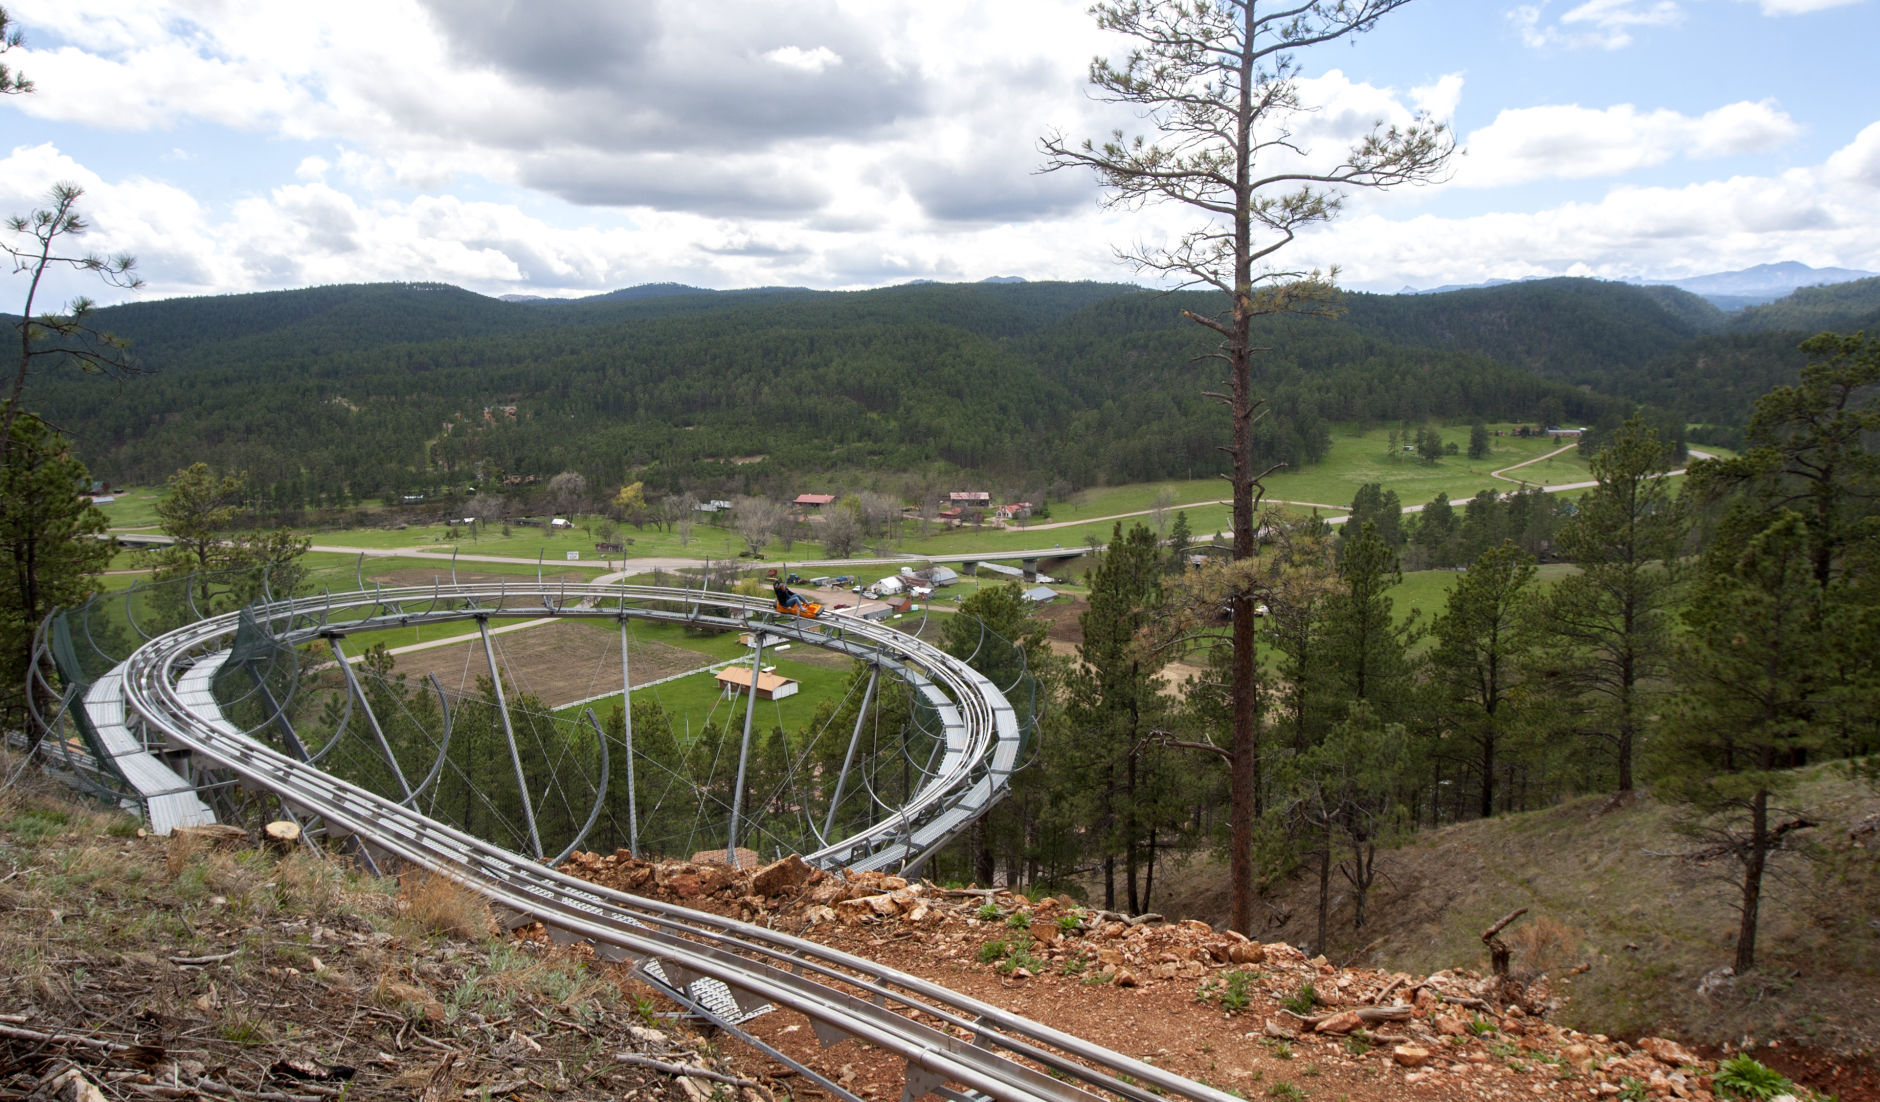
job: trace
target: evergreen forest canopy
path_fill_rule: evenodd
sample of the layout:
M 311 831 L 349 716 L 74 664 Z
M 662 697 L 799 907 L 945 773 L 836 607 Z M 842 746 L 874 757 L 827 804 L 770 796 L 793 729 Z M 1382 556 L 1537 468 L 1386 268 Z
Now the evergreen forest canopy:
M 957 468 L 1016 486 L 1078 486 L 1212 475 L 1221 469 L 1221 412 L 1200 393 L 1216 384 L 1210 337 L 1178 316 L 1205 297 L 1100 283 L 917 284 L 856 293 L 781 288 L 714 293 L 674 286 L 568 302 L 503 302 L 439 283 L 362 285 L 129 304 L 96 312 L 97 327 L 128 340 L 142 376 L 117 383 L 56 371 L 32 380 L 31 404 L 74 436 L 76 453 L 98 474 L 122 482 L 155 482 L 194 462 L 245 472 L 276 507 L 345 503 L 573 469 L 596 485 L 642 480 L 655 492 L 783 493 L 805 474 Z M 1341 319 L 1264 318 L 1258 386 L 1274 411 L 1257 430 L 1264 460 L 1308 465 L 1325 454 L 1331 424 L 1477 419 L 1612 425 L 1643 404 L 1708 427 L 1698 438 L 1729 443 L 1757 397 L 1799 370 L 1798 342 L 1819 328 L 1858 329 L 1880 320 L 1880 279 L 1800 291 L 1786 300 L 1730 316 L 1686 291 L 1556 278 L 1427 296 L 1346 295 Z

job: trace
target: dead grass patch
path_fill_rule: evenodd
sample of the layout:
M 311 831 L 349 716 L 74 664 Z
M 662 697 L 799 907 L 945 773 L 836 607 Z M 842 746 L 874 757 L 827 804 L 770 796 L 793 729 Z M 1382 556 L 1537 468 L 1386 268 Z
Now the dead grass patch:
M 407 919 L 426 931 L 458 938 L 478 940 L 494 936 L 496 924 L 488 903 L 482 896 L 453 880 L 427 871 L 411 873 L 401 879 L 398 897 L 400 910 Z
M 1547 915 L 1540 915 L 1523 922 L 1501 936 L 1512 951 L 1512 967 L 1528 973 L 1557 975 L 1580 963 L 1583 957 L 1584 935 L 1582 931 Z

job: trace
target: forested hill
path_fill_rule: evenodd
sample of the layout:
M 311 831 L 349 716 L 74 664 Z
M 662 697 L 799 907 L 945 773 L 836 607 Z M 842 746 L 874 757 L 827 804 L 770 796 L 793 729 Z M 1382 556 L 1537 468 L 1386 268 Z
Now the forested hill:
M 1744 310 L 1732 320 L 1731 329 L 1741 332 L 1780 330 L 1813 333 L 1824 331 L 1880 331 L 1880 277 L 1825 286 L 1803 288 L 1778 301 Z
M 1123 284 L 922 284 L 851 293 L 778 288 L 714 293 L 673 286 L 566 302 L 503 302 L 441 284 L 376 284 L 132 304 L 98 311 L 97 325 L 129 340 L 146 375 L 117 384 L 52 372 L 32 380 L 28 403 L 73 432 L 94 471 L 120 481 L 152 481 L 198 459 L 248 471 L 283 504 L 411 492 L 498 475 L 547 475 L 574 468 L 602 485 L 640 477 L 659 489 L 781 492 L 804 472 L 915 471 L 939 465 L 973 469 L 1017 488 L 1206 475 L 1219 470 L 1220 411 L 1199 396 L 1220 374 L 1202 361 L 1215 341 L 1178 312 L 1219 306 L 1205 295 L 1156 295 Z M 1611 420 L 1643 399 L 1677 405 L 1679 389 L 1648 378 L 1682 371 L 1675 356 L 1728 321 L 1702 300 L 1667 289 L 1559 279 L 1433 296 L 1347 296 L 1342 320 L 1268 319 L 1259 382 L 1277 414 L 1261 426 L 1264 458 L 1307 464 L 1323 452 L 1332 422 L 1430 419 Z M 1742 363 L 1745 377 L 1766 378 L 1767 363 Z

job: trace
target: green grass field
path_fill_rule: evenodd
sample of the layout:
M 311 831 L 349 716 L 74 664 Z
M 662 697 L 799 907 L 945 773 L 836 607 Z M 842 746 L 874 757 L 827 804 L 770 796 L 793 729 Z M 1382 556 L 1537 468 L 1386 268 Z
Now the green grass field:
M 594 545 L 601 540 L 602 517 L 579 516 L 572 528 L 555 530 L 511 525 L 507 536 L 496 525 L 473 535 L 468 527 L 451 528 L 444 525 L 413 525 L 402 529 L 379 527 L 316 531 L 308 533 L 319 546 L 354 547 L 366 550 L 417 550 L 449 552 L 453 547 L 461 554 L 535 558 L 538 554 L 546 561 L 566 561 L 567 552 L 579 553 L 581 562 L 602 565 L 608 560 L 620 561 L 622 554 L 597 552 Z M 682 542 L 677 532 L 625 527 L 614 535 L 614 542 L 633 541 L 624 548 L 627 558 L 732 558 L 746 546 L 732 531 L 697 523 L 688 542 Z M 787 551 L 775 540 L 765 550 L 766 559 L 823 557 L 820 544 L 800 539 Z
M 113 502 L 97 506 L 113 529 L 153 527 L 158 523 L 156 506 L 164 491 L 160 488 L 139 489 L 133 488 L 118 492 Z
M 634 691 L 637 699 L 655 699 L 671 718 L 675 733 L 696 735 L 708 722 L 727 730 L 741 730 L 746 705 L 743 696 L 727 700 L 713 673 L 702 671 Z M 848 676 L 846 671 L 796 661 L 786 654 L 773 657 L 767 652 L 763 665 L 774 668 L 777 674 L 799 681 L 799 692 L 780 701 L 758 700 L 753 722 L 761 731 L 776 726 L 793 732 L 811 721 L 823 700 L 841 695 Z M 600 718 L 619 704 L 619 693 L 583 705 L 561 709 L 556 715 L 576 719 L 590 706 Z M 737 645 L 738 656 L 748 655 L 748 649 Z

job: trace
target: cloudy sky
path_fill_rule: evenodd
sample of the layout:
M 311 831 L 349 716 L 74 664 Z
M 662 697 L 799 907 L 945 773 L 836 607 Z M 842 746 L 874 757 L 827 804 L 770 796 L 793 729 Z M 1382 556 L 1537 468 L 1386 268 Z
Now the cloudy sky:
M 1077 137 L 1141 124 L 1086 95 L 1089 58 L 1118 55 L 1124 43 L 1097 31 L 1081 0 L 365 0 L 6 0 L 26 44 L 0 58 L 36 82 L 37 93 L 0 99 L 0 212 L 27 212 L 56 180 L 84 186 L 89 249 L 137 254 L 148 298 L 386 280 L 444 281 L 489 294 L 577 295 L 660 280 L 718 288 L 769 285 L 845 288 L 992 277 L 1137 280 L 1112 250 L 1177 234 L 1194 220 L 1182 209 L 1106 210 L 1094 178 L 1070 172 L 1040 175 L 1039 136 L 1055 129 Z M 1880 99 L 1869 82 L 1880 0 L 1417 0 L 1364 37 L 1301 54 L 1304 99 L 1319 107 L 1299 132 L 1318 151 L 1422 110 L 1448 120 L 1467 152 L 1441 185 L 1351 197 L 1340 220 L 1302 237 L 1283 254 L 1287 266 L 1339 265 L 1345 285 L 1373 291 L 1553 274 L 1674 278 L 1782 260 L 1880 271 Z M 66 282 L 111 303 L 126 293 Z

